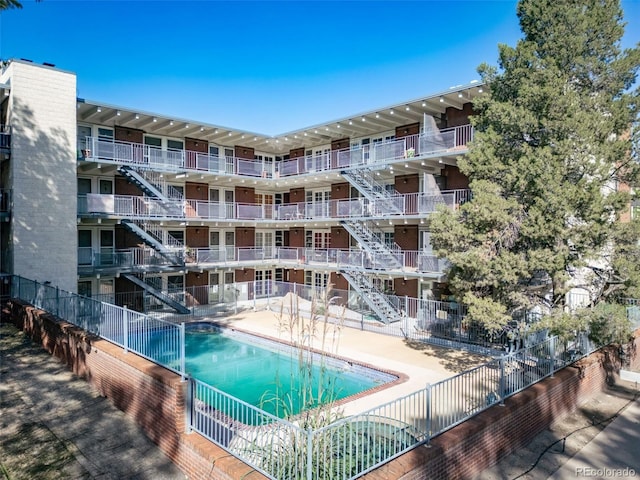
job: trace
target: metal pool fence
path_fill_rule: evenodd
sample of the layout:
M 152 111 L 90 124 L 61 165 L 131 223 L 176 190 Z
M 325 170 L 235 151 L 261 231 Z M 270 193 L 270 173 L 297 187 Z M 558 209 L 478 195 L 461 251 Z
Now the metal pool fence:
M 65 291 L 53 286 L 13 275 L 11 279 L 10 297 L 23 300 L 85 330 L 120 346 L 126 351 L 130 351 L 178 373 L 185 379 L 185 358 L 184 345 L 185 325 L 173 323 L 111 304 Z
M 342 418 L 332 410 L 320 408 L 317 415 L 305 413 L 288 420 L 281 419 L 200 381 L 188 377 L 185 372 L 184 324 L 178 325 L 79 295 L 17 276 L 9 276 L 10 280 L 10 296 L 24 300 L 142 356 L 179 373 L 189 384 L 185 416 L 188 430 L 198 432 L 273 479 L 323 479 L 350 480 L 368 472 L 411 449 L 429 443 L 431 439 L 524 389 L 594 351 L 595 347 L 585 334 L 577 335 L 572 341 L 562 342 L 553 336 L 537 344 L 500 357 L 454 376 L 358 414 Z

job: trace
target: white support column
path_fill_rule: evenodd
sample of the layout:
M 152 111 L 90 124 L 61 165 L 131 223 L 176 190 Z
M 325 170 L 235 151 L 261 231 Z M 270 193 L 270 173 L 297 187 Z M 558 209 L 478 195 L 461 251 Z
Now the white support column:
M 75 74 L 23 61 L 12 61 L 0 76 L 0 82 L 11 85 L 8 109 L 8 120 L 12 129 L 12 135 L 9 182 L 13 192 L 13 206 L 9 237 L 9 255 L 13 273 L 42 282 L 48 281 L 66 291 L 77 292 L 77 229 L 76 80 Z

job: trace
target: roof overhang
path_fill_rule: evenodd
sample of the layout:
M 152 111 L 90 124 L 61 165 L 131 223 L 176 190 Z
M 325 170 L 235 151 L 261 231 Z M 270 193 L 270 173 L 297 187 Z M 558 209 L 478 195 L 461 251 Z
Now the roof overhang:
M 142 130 L 147 134 L 180 138 L 188 137 L 207 141 L 212 144 L 223 146 L 240 145 L 253 148 L 257 151 L 277 155 L 288 154 L 291 149 L 304 147 L 309 148 L 329 144 L 333 141 L 345 138 L 364 138 L 386 131 L 394 131 L 396 127 L 416 123 L 422 123 L 425 115 L 434 117 L 437 124 L 442 124 L 447 108 L 462 109 L 465 104 L 470 102 L 483 91 L 483 83 L 473 82 L 466 85 L 462 85 L 440 92 L 404 102 L 388 106 L 277 135 L 269 135 L 180 118 L 92 101 L 79 99 L 77 103 L 78 110 L 77 121 L 107 126 L 119 126 Z

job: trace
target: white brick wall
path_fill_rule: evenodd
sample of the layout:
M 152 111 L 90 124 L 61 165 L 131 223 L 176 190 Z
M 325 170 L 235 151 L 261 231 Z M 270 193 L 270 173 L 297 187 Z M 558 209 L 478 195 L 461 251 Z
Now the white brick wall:
M 76 140 L 76 78 L 73 74 L 50 68 L 21 62 L 13 62 L 6 73 L 10 76 L 11 91 L 10 100 L 10 118 L 12 131 L 10 183 L 13 189 L 13 205 L 10 242 L 12 246 L 13 273 L 41 281 L 49 281 L 63 289 L 75 292 L 77 288 L 77 219 Z

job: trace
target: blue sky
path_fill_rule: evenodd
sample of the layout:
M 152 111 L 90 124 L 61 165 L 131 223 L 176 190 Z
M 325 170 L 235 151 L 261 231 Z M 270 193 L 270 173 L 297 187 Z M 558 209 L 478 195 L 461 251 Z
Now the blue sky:
M 281 133 L 438 92 L 479 78 L 475 70 L 481 62 L 496 64 L 498 43 L 514 45 L 521 35 L 515 11 L 516 1 L 279 1 L 105 1 L 23 0 L 24 9 L 0 13 L 0 58 L 27 58 L 39 63 L 48 62 L 78 74 L 78 95 L 82 98 L 267 134 Z M 640 42 L 640 0 L 623 0 L 627 28 L 624 47 Z

